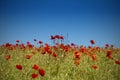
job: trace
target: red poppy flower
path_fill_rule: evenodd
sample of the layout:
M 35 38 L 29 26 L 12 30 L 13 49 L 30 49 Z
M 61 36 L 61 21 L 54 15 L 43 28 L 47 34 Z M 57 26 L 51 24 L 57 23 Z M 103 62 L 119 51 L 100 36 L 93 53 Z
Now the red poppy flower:
M 39 68 L 39 66 L 35 64 L 34 65 L 32 68 L 36 70 L 40 69 Z
M 97 69 L 98 67 L 99 66 L 92 65 L 93 70 L 94 69 Z
M 13 44 L 8 43 L 5 44 L 6 47 L 9 47 Z
M 109 49 L 106 53 L 107 54 L 106 57 L 110 58 L 108 59 L 113 59 L 112 55 L 112 51 L 110 50 Z
M 93 61 L 97 60 L 97 58 L 96 54 L 92 54 L 91 57 Z
M 115 61 L 115 63 L 120 65 L 120 61 Z
M 60 36 L 59 35 L 55 35 L 55 38 L 60 39 Z
M 16 65 L 16 67 L 17 69 L 22 70 L 22 66 L 20 65 Z
M 89 49 L 93 48 L 91 47 L 93 46 L 88 46 Z
M 71 46 L 75 46 L 75 44 L 73 43 L 71 43 Z
M 18 43 L 21 41 L 17 40 L 15 41 Z
M 47 51 L 48 54 L 52 54 L 52 51 L 50 50 Z
M 43 69 L 39 69 L 39 73 L 42 77 L 43 76 L 45 75 L 45 71 Z
M 40 41 L 37 43 L 41 44 L 44 42 Z
M 18 42 L 17 44 L 16 42 L 16 46 L 19 46 Z
M 105 44 L 105 48 L 108 48 L 109 46 L 109 44 Z
M 110 59 L 113 59 L 112 55 L 108 55 L 106 56 Z
M 46 54 L 46 51 L 45 50 L 42 50 L 41 54 L 44 54 L 42 55 Z
M 30 45 L 30 42 L 27 41 L 27 43 L 26 41 L 27 45 Z
M 32 56 L 33 55 L 29 55 L 29 54 L 25 56 L 26 59 L 30 59 Z
M 34 78 L 38 77 L 38 74 L 31 74 L 32 78 Z
M 53 53 L 52 55 L 55 59 L 57 57 L 56 53 Z
M 9 60 L 11 57 L 8 53 L 5 57 L 6 60 Z
M 35 42 L 38 40 L 34 39 Z
M 62 36 L 60 36 L 60 39 L 64 39 L 64 37 Z
M 61 49 L 63 47 L 63 49 L 66 53 L 69 49 L 69 47 L 68 46 L 61 46 Z
M 51 35 L 51 40 L 54 40 L 55 38 L 55 37 Z
M 113 46 L 115 45 L 111 45 L 111 48 L 115 47 Z
M 37 52 L 32 52 L 33 55 L 37 54 L 35 53 Z
M 90 40 L 91 44 L 95 44 L 94 40 Z
M 80 52 L 85 53 L 86 53 L 86 48 L 80 48 Z
M 80 58 L 81 56 L 81 54 L 79 52 L 75 52 L 75 58 Z
M 58 48 L 57 46 L 53 46 L 54 50 L 56 50 L 57 52 Z
M 107 55 L 111 55 L 112 53 L 112 51 L 111 50 L 107 50 L 106 54 L 107 52 Z

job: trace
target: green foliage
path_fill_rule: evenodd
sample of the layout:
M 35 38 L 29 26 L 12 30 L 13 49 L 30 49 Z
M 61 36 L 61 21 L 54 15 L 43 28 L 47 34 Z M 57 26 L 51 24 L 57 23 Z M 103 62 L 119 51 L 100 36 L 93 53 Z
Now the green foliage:
M 93 61 L 89 55 L 82 53 L 80 54 L 82 54 L 79 65 L 75 65 L 74 62 L 74 51 L 73 53 L 70 49 L 68 52 L 61 51 L 61 50 L 59 47 L 58 50 L 56 50 L 52 49 L 52 51 L 56 52 L 57 56 L 58 57 L 54 57 L 49 54 L 46 51 L 46 54 L 40 54 L 43 52 L 37 52 L 35 48 L 31 49 L 27 49 L 27 47 L 23 52 L 19 47 L 13 50 L 10 50 L 6 48 L 0 47 L 0 80 L 33 80 L 31 76 L 31 74 L 35 73 L 39 74 L 36 70 L 32 69 L 32 66 L 35 64 L 39 65 L 39 67 L 45 70 L 45 76 L 40 76 L 40 75 L 36 78 L 34 79 L 37 80 L 120 80 L 120 76 L 119 72 L 120 70 L 120 66 L 119 64 L 115 64 L 114 60 L 112 60 L 106 57 L 106 53 L 102 49 L 101 52 L 97 52 L 95 53 L 97 56 L 98 60 L 94 61 Z M 118 53 L 120 50 L 120 49 L 114 49 L 113 52 L 112 56 L 114 56 L 114 59 L 119 60 L 120 60 L 120 54 Z M 16 68 L 16 64 L 18 64 L 22 65 L 23 69 L 21 70 L 19 70 Z M 27 54 L 32 54 L 32 55 L 33 56 L 29 59 L 26 59 L 25 57 Z M 5 58 L 7 54 L 10 54 L 11 58 L 8 60 Z M 90 66 L 95 65 L 99 68 L 95 69 Z M 34 52 L 36 53 L 34 54 L 31 53 Z M 67 55 L 63 57 L 64 54 Z M 42 49 L 41 47 L 40 49 Z

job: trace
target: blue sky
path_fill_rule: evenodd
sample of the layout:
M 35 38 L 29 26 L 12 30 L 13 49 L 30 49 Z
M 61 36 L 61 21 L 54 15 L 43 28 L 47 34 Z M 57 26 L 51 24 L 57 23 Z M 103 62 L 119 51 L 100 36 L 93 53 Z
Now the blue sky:
M 50 38 L 50 34 L 51 35 L 61 34 L 65 36 L 65 43 L 70 42 L 72 42 L 79 45 L 90 45 L 90 41 L 91 39 L 95 40 L 96 44 L 96 45 L 103 46 L 107 43 L 109 44 L 113 44 L 120 47 L 120 4 L 119 6 L 120 2 L 119 0 L 1 0 L 0 3 L 0 44 L 3 44 L 8 42 L 13 43 L 18 39 L 24 43 L 27 41 L 33 42 L 34 37 L 35 38 L 51 44 Z

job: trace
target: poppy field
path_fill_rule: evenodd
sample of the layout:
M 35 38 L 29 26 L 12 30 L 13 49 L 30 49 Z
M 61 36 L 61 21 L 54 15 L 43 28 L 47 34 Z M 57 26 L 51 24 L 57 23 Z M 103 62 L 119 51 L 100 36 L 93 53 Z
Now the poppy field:
M 29 42 L 27 42 L 24 44 L 20 42 L 22 41 L 16 40 L 16 44 L 12 44 L 8 43 L 1 45 L 0 46 L 0 80 L 120 80 L 120 48 L 115 47 L 114 45 L 106 44 L 102 47 L 96 46 L 94 40 L 90 40 L 91 45 L 89 46 L 80 45 L 80 46 L 73 43 L 67 44 L 64 43 L 64 36 L 58 35 L 51 35 L 50 38 L 52 45 L 43 42 L 36 39 L 33 39 L 35 43 L 37 46 Z

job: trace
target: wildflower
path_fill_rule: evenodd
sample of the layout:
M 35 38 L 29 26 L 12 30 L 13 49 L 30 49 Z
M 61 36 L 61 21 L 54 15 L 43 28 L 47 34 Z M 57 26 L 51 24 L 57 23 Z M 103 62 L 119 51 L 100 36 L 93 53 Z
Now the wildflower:
M 38 40 L 34 39 L 35 42 Z
M 60 39 L 60 36 L 59 35 L 55 35 L 55 38 Z
M 29 54 L 25 56 L 26 59 L 30 59 L 32 56 L 33 55 L 29 55 Z
M 35 64 L 34 65 L 32 68 L 36 70 L 40 69 L 39 68 L 39 66 Z
M 86 48 L 80 48 L 80 52 L 87 54 L 86 53 Z
M 105 48 L 108 48 L 109 46 L 109 44 L 105 44 Z
M 92 65 L 93 70 L 94 69 L 97 69 L 98 67 L 99 66 Z
M 22 66 L 20 65 L 16 65 L 16 67 L 18 70 L 22 70 Z
M 69 51 L 69 47 L 67 46 L 63 46 L 64 51 L 67 52 Z
M 111 45 L 111 48 L 115 47 L 113 46 L 115 45 Z
M 21 41 L 17 40 L 15 41 L 18 43 Z
M 91 44 L 95 44 L 94 40 L 90 40 Z
M 12 44 L 8 43 L 6 43 L 5 46 L 8 47 L 12 46 Z
M 45 71 L 43 69 L 39 69 L 39 73 L 42 77 L 43 76 L 45 75 Z
M 91 47 L 93 46 L 88 46 L 89 49 L 93 48 Z
M 120 61 L 115 61 L 115 63 L 120 65 Z
M 113 59 L 112 55 L 112 51 L 110 50 L 109 49 L 106 53 L 107 54 L 106 57 L 110 58 L 108 59 Z
M 37 54 L 35 53 L 37 52 L 32 52 L 33 55 Z
M 49 51 L 50 49 L 49 43 L 48 45 L 46 42 L 44 49 L 45 51 Z
M 64 39 L 64 37 L 62 36 L 60 36 L 60 39 Z
M 112 51 L 111 50 L 107 50 L 106 54 L 107 52 L 107 55 L 111 55 L 112 53 Z
M 77 46 L 73 43 L 71 43 L 71 46 Z
M 5 57 L 6 60 L 9 60 L 11 57 L 8 53 Z
M 32 78 L 34 78 L 38 77 L 38 74 L 31 74 Z
M 55 59 L 57 57 L 56 53 L 53 53 L 52 55 Z
M 26 41 L 27 45 L 30 45 L 30 42 L 27 41 L 27 43 Z
M 54 40 L 55 38 L 55 37 L 51 35 L 51 40 Z
M 110 59 L 113 59 L 112 55 L 108 55 L 106 56 Z
M 76 58 L 80 59 L 81 55 L 79 52 L 75 52 L 75 58 Z
M 48 54 L 52 54 L 52 51 L 50 50 L 47 51 Z
M 39 45 L 40 44 L 44 43 L 42 41 L 38 41 Z
M 42 50 L 41 54 L 44 54 L 42 55 L 46 54 L 46 51 L 45 50 Z
M 53 46 L 54 50 L 58 51 L 56 50 L 58 50 L 57 46 Z
M 96 54 L 92 54 L 91 57 L 93 61 L 97 60 L 97 58 Z
M 18 42 L 17 44 L 16 42 L 16 46 L 19 46 Z

